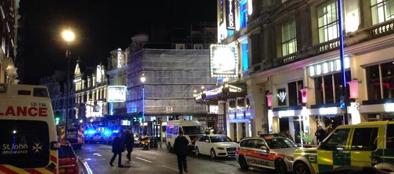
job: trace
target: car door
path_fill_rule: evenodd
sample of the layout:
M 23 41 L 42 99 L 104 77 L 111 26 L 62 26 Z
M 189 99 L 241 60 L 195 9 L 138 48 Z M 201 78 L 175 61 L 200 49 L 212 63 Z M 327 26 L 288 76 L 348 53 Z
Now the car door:
M 350 166 L 350 151 L 349 147 L 350 135 L 350 128 L 344 128 L 340 129 L 336 129 L 328 138 L 324 139 L 326 140 L 319 146 L 318 151 L 318 156 L 317 154 L 318 159 L 317 162 L 318 166 L 318 171 L 319 173 L 326 172 L 333 170 L 335 168 L 345 166 Z
M 353 132 L 351 147 L 351 166 L 354 167 L 360 168 L 362 167 L 371 166 L 372 160 L 372 151 L 374 151 L 377 149 L 378 141 L 378 132 L 381 131 L 380 135 L 384 135 L 383 132 L 383 128 L 379 129 L 379 127 L 364 127 L 360 128 L 355 128 Z
M 256 142 L 256 148 L 258 153 L 257 154 L 259 168 L 260 167 L 272 169 L 276 168 L 275 167 L 273 158 L 273 154 L 270 150 L 267 144 L 264 140 L 260 139 L 259 138 Z
M 204 151 L 204 147 L 205 141 L 207 137 L 208 136 L 203 136 L 198 140 L 197 145 L 198 149 L 200 154 L 206 154 Z
M 249 166 L 258 166 L 257 157 L 257 152 L 255 148 L 256 146 L 256 139 L 246 139 L 248 140 L 244 140 L 241 145 L 242 145 L 242 149 L 244 152 L 244 157 L 246 161 Z

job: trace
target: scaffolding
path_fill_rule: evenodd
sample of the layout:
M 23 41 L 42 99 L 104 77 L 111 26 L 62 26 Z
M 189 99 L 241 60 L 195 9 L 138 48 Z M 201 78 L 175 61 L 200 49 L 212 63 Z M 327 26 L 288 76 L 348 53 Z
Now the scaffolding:
M 184 49 L 143 49 L 133 53 L 129 57 L 127 74 L 128 80 L 127 84 L 128 90 L 127 103 L 128 113 L 133 113 L 137 114 L 142 113 L 146 116 L 175 115 L 190 116 L 207 114 L 206 106 L 196 103 L 193 96 L 193 91 L 199 89 L 203 86 L 206 88 L 216 85 L 216 78 L 211 78 L 209 74 L 209 50 L 203 49 L 194 50 Z M 142 73 L 146 78 L 146 82 L 142 83 L 140 80 Z

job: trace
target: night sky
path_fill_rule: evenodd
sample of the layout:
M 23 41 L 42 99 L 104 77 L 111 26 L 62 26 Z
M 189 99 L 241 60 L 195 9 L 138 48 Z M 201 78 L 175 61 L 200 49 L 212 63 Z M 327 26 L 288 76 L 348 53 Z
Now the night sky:
M 126 48 L 131 42 L 130 38 L 135 34 L 142 33 L 150 33 L 152 26 L 171 27 L 178 26 L 180 27 L 189 25 L 196 22 L 216 22 L 216 0 L 104 0 L 21 0 L 20 9 L 21 18 L 20 23 L 21 27 L 18 33 L 18 49 L 17 64 L 19 68 L 19 72 L 22 83 L 35 84 L 39 82 L 40 77 L 52 75 L 55 70 L 65 70 L 66 63 L 64 54 L 66 46 L 60 37 L 60 32 L 62 28 L 69 26 L 77 30 L 77 42 L 72 45 L 72 53 L 74 58 L 80 57 L 82 64 L 93 66 L 100 62 L 105 63 L 110 51 L 117 48 Z

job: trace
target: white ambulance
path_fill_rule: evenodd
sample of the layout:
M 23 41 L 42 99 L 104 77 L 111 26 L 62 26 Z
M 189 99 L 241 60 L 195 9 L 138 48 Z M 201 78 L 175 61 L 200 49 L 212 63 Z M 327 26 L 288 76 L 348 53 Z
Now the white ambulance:
M 174 146 L 175 138 L 179 135 L 179 131 L 182 129 L 184 133 L 184 136 L 188 139 L 190 143 L 189 146 L 189 150 L 193 150 L 194 149 L 195 141 L 199 139 L 200 137 L 204 135 L 203 130 L 201 123 L 197 121 L 179 120 L 172 120 L 167 122 L 166 131 L 166 137 L 167 147 L 168 151 L 172 151 Z
M 28 173 L 58 173 L 58 154 L 59 142 L 58 144 L 54 117 L 52 107 L 47 88 L 44 86 L 22 85 L 8 85 L 0 84 L 0 173 L 10 174 L 15 173 L 21 174 Z

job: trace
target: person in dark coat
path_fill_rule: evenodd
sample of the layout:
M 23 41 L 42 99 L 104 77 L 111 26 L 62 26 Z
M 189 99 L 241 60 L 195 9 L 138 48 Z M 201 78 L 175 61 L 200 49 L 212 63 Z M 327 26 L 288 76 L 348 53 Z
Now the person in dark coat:
M 120 134 L 117 134 L 113 141 L 112 146 L 113 157 L 111 158 L 110 165 L 113 166 L 113 162 L 115 159 L 117 155 L 118 157 L 118 167 L 124 167 L 121 162 L 122 153 L 124 150 L 124 143 Z
M 179 132 L 179 136 L 175 139 L 174 148 L 177 157 L 179 172 L 181 174 L 183 173 L 183 171 L 187 173 L 188 172 L 187 167 L 187 161 L 186 159 L 188 151 L 188 146 L 189 142 L 184 135 L 182 128 Z
M 134 134 L 129 130 L 128 129 L 125 133 L 124 139 L 127 152 L 127 155 L 126 155 L 129 162 L 131 161 L 131 154 L 133 150 L 134 140 Z
M 315 133 L 316 138 L 318 142 L 318 144 L 319 144 L 323 141 L 326 136 L 326 131 L 320 126 L 318 126 L 318 128 L 316 132 Z

